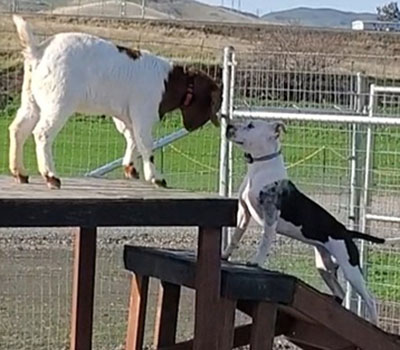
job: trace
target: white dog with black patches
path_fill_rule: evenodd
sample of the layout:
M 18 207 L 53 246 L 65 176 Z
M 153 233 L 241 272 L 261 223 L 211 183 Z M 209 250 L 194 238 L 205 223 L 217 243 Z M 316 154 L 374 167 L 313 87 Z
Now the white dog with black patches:
M 239 189 L 239 205 L 237 225 L 230 244 L 223 253 L 223 259 L 228 259 L 240 241 L 252 216 L 263 229 L 263 234 L 256 253 L 251 259 L 249 265 L 262 265 L 267 257 L 274 239 L 276 232 L 315 246 L 316 266 L 322 277 L 338 300 L 342 302 L 345 294 L 337 278 L 337 271 L 338 267 L 342 268 L 345 277 L 364 300 L 368 308 L 371 321 L 376 324 L 378 320 L 375 300 L 368 290 L 359 265 L 359 251 L 352 239 L 357 238 L 376 243 L 384 243 L 384 240 L 358 232 L 349 230 L 324 209 L 298 190 L 288 177 L 284 164 L 279 138 L 284 126 L 282 122 L 269 122 L 256 120 L 245 122 L 230 123 L 227 128 L 227 138 L 244 150 L 248 163 L 248 171 Z
M 217 113 L 221 104 L 221 88 L 207 75 L 198 71 L 188 70 L 168 60 L 145 51 L 131 50 L 95 36 L 83 33 L 63 33 L 57 34 L 40 43 L 36 39 L 28 23 L 20 16 L 13 17 L 21 44 L 24 49 L 24 78 L 21 97 L 21 105 L 13 122 L 10 127 L 10 171 L 19 183 L 28 183 L 28 176 L 23 163 L 23 146 L 28 136 L 33 133 L 36 145 L 36 151 L 39 171 L 46 181 L 48 186 L 53 189 L 60 188 L 61 182 L 56 173 L 52 155 L 52 142 L 73 113 L 78 112 L 92 115 L 107 114 L 113 116 L 118 130 L 126 138 L 126 149 L 123 163 L 126 177 L 138 177 L 134 162 L 136 146 L 143 159 L 144 179 L 156 185 L 165 186 L 166 182 L 155 170 L 152 151 L 153 146 L 152 129 L 155 123 L 167 113 L 179 108 L 182 113 L 184 127 L 191 132 L 210 120 L 218 126 Z

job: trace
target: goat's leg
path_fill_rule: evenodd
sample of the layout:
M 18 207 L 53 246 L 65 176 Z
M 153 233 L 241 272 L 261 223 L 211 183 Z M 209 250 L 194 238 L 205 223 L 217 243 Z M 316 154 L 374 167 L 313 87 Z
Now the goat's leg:
M 9 128 L 10 145 L 9 152 L 9 167 L 12 174 L 19 183 L 28 183 L 28 176 L 23 163 L 23 147 L 28 137 L 31 133 L 39 119 L 39 109 L 31 93 L 31 68 L 28 62 L 25 62 L 24 67 L 24 77 L 21 96 L 21 105 L 15 118 Z
M 39 172 L 42 175 L 50 189 L 57 189 L 61 187 L 61 181 L 56 175 L 52 154 L 52 146 L 56 136 L 65 124 L 68 119 L 68 117 L 71 113 L 61 110 L 56 111 L 54 110 L 47 111 L 42 109 L 39 121 L 33 131 L 36 145 L 36 152 Z
M 237 226 L 234 231 L 232 238 L 227 248 L 223 251 L 222 256 L 222 260 L 228 260 L 231 255 L 238 245 L 243 235 L 247 228 L 250 221 L 251 217 L 250 213 L 247 207 L 246 203 L 243 199 L 239 199 L 239 205 L 237 215 Z
M 133 129 L 131 124 L 116 118 L 112 118 L 115 124 L 117 129 L 124 137 L 126 141 L 126 148 L 125 153 L 122 164 L 123 164 L 125 177 L 129 179 L 132 178 L 139 179 L 139 172 L 135 166 L 138 166 L 139 162 L 139 158 L 136 151 L 136 142 L 135 142 Z
M 9 167 L 12 174 L 18 183 L 28 183 L 28 175 L 23 162 L 23 151 L 24 145 L 28 137 L 32 132 L 39 118 L 39 112 L 35 102 L 27 103 L 22 103 L 17 113 L 16 117 L 11 124 L 9 128 L 10 143 L 9 154 Z
M 325 249 L 321 247 L 314 247 L 315 253 L 315 259 L 316 267 L 321 276 L 331 291 L 335 296 L 337 301 L 341 304 L 345 296 L 345 293 L 339 282 L 337 278 L 337 271 L 339 266 L 333 261 L 331 256 L 329 252 Z
M 139 151 L 142 156 L 143 163 L 143 167 L 144 179 L 149 182 L 158 186 L 166 187 L 166 181 L 158 174 L 154 165 L 153 144 L 152 132 L 152 128 L 154 123 L 154 118 L 157 114 L 157 110 L 152 113 L 138 113 L 139 118 L 132 117 L 134 135 L 137 145 Z

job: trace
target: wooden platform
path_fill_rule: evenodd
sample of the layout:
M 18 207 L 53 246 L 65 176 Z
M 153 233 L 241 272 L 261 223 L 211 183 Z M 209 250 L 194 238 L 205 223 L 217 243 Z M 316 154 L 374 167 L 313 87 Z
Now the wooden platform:
M 235 226 L 236 222 L 237 201 L 207 194 L 194 193 L 175 189 L 159 189 L 139 181 L 97 179 L 93 178 L 62 179 L 62 190 L 48 190 L 42 179 L 38 177 L 31 179 L 31 183 L 26 185 L 16 184 L 12 178 L 3 176 L 0 180 L 0 227 L 74 227 L 74 265 L 71 325 L 71 343 L 70 350 L 92 350 L 92 336 L 97 235 L 97 228 L 103 226 L 189 226 L 198 227 L 198 259 L 196 264 L 198 284 L 202 286 L 197 294 L 196 304 L 201 305 L 208 301 L 217 304 L 219 292 L 220 278 L 221 235 L 223 226 Z M 208 334 L 207 338 L 200 336 L 194 346 L 194 350 L 218 350 L 217 343 L 218 334 L 209 329 L 211 315 L 203 308 L 196 315 L 196 327 L 198 334 Z
M 203 226 L 214 227 L 231 226 L 236 219 L 235 215 L 237 204 L 235 200 L 224 198 L 209 194 L 195 193 L 177 189 L 167 189 L 157 188 L 141 181 L 115 180 L 88 178 L 63 178 L 61 190 L 49 190 L 42 179 L 38 176 L 31 179 L 31 183 L 22 185 L 15 183 L 12 177 L 0 176 L 0 227 L 65 226 L 82 226 L 86 227 L 113 226 Z
M 400 337 L 387 333 L 339 305 L 332 297 L 321 293 L 295 277 L 262 269 L 224 262 L 221 267 L 221 282 L 220 295 L 223 300 L 231 300 L 237 304 L 237 308 L 253 317 L 253 326 L 237 327 L 235 333 L 226 332 L 233 335 L 232 343 L 235 347 L 249 344 L 252 336 L 259 336 L 253 331 L 255 314 L 254 309 L 258 304 L 260 314 L 256 317 L 267 317 L 260 308 L 263 303 L 266 310 L 271 309 L 268 305 L 277 307 L 276 324 L 272 325 L 276 336 L 284 335 L 291 341 L 303 349 L 312 350 L 400 350 Z M 124 253 L 125 267 L 139 276 L 154 277 L 166 283 L 177 286 L 184 286 L 196 289 L 196 257 L 193 252 L 143 247 L 125 246 Z M 176 344 L 170 344 L 164 349 L 173 350 L 192 350 L 192 341 Z M 215 316 L 213 327 L 218 328 L 222 321 Z M 259 349 L 271 349 L 265 344 L 261 344 Z M 208 305 L 209 309 L 217 315 L 216 309 Z M 262 336 L 266 329 L 261 329 Z M 226 348 L 231 350 L 233 345 Z

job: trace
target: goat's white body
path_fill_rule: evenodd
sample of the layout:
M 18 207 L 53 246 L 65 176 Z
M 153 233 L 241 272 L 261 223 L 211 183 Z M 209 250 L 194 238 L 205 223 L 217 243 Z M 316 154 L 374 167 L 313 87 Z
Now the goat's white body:
M 39 171 L 45 177 L 56 176 L 51 153 L 51 146 L 55 137 L 72 114 L 76 112 L 95 115 L 106 114 L 114 116 L 117 128 L 124 136 L 127 142 L 127 147 L 123 163 L 127 167 L 133 160 L 133 155 L 136 145 L 143 158 L 144 176 L 147 181 L 154 181 L 158 179 L 151 158 L 153 142 L 152 137 L 153 124 L 158 120 L 159 108 L 165 88 L 165 83 L 173 67 L 170 61 L 143 51 L 139 57 L 134 59 L 122 52 L 112 43 L 92 35 L 80 33 L 66 33 L 58 34 L 37 45 L 28 25 L 22 18 L 16 17 L 15 21 L 21 41 L 25 47 L 25 70 L 21 106 L 10 128 L 10 168 L 13 174 L 25 174 L 22 159 L 22 147 L 28 135 L 33 132 L 35 138 Z

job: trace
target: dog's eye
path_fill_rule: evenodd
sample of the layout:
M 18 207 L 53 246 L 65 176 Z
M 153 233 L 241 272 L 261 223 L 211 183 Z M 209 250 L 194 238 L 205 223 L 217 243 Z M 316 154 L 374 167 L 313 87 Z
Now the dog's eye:
M 254 127 L 253 123 L 249 123 L 247 127 L 249 129 L 255 128 Z

